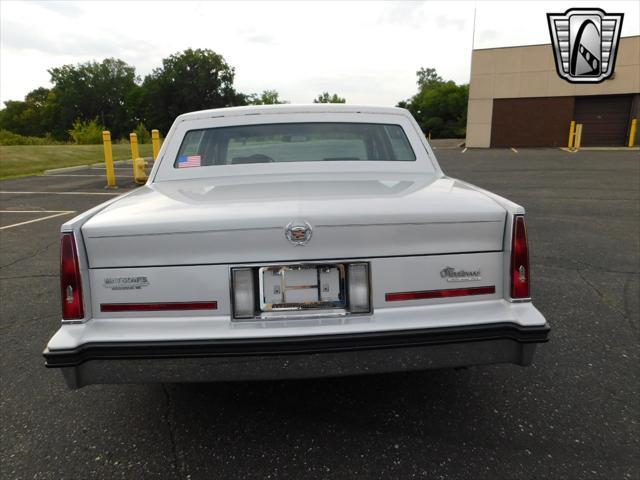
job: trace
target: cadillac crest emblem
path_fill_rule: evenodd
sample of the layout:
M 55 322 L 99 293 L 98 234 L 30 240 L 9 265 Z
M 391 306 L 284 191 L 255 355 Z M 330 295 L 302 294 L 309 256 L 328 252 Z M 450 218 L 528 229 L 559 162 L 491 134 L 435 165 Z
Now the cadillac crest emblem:
M 285 228 L 285 236 L 293 245 L 300 246 L 306 245 L 311 239 L 313 232 L 312 226 L 307 222 L 290 222 Z

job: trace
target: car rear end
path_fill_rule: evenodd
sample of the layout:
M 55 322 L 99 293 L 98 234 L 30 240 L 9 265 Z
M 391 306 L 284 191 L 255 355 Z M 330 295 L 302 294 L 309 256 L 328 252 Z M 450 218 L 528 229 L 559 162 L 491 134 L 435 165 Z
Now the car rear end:
M 362 374 L 496 363 L 530 364 L 537 344 L 547 341 L 549 326 L 530 300 L 530 272 L 524 210 L 509 201 L 444 176 L 376 173 L 373 178 L 350 171 L 340 175 L 285 177 L 280 179 L 202 182 L 191 179 L 154 186 L 150 185 L 64 224 L 61 245 L 61 287 L 63 324 L 44 351 L 47 367 L 60 368 L 71 388 L 97 383 L 193 382 L 298 378 Z M 248 192 L 261 192 L 253 200 Z
M 530 364 L 537 344 L 546 341 L 549 327 L 529 299 L 530 277 L 524 215 L 507 216 L 503 250 L 469 253 L 371 258 L 339 258 L 310 261 L 95 268 L 88 268 L 82 232 L 64 232 L 62 238 L 61 287 L 64 325 L 52 339 L 45 353 L 47 366 L 61 368 L 69 385 L 74 388 L 93 383 L 127 383 L 273 379 L 344 375 L 498 363 Z

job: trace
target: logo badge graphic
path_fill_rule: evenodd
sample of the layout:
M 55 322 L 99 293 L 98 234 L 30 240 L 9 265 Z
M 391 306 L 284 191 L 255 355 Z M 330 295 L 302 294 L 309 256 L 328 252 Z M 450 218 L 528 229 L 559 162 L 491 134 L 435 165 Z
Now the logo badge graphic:
M 600 9 L 577 8 L 567 10 L 564 14 L 558 13 L 547 14 L 549 28 L 554 54 L 556 67 L 558 75 L 571 83 L 599 83 L 611 77 L 613 73 L 624 14 L 608 14 Z
M 302 223 L 298 223 L 290 222 L 285 228 L 285 236 L 292 244 L 297 245 L 304 245 L 309 242 L 312 236 L 313 232 L 311 225 L 307 222 Z

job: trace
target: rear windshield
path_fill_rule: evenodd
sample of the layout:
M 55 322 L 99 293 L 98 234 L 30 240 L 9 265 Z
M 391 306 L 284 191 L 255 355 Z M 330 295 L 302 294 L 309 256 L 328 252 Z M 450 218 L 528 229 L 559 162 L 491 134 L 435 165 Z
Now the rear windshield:
M 264 124 L 214 128 L 187 131 L 174 164 L 174 168 L 187 168 L 216 165 L 226 165 L 283 162 L 354 161 L 415 161 L 416 157 L 401 126 L 389 124 L 345 123 L 285 123 L 281 124 Z

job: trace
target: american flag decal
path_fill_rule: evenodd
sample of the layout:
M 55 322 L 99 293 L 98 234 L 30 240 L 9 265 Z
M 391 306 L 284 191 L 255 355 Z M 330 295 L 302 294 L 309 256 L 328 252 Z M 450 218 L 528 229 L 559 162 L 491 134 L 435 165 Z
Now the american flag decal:
M 180 168 L 201 167 L 201 155 L 194 155 L 192 156 L 183 156 L 179 157 L 178 162 L 178 167 Z

